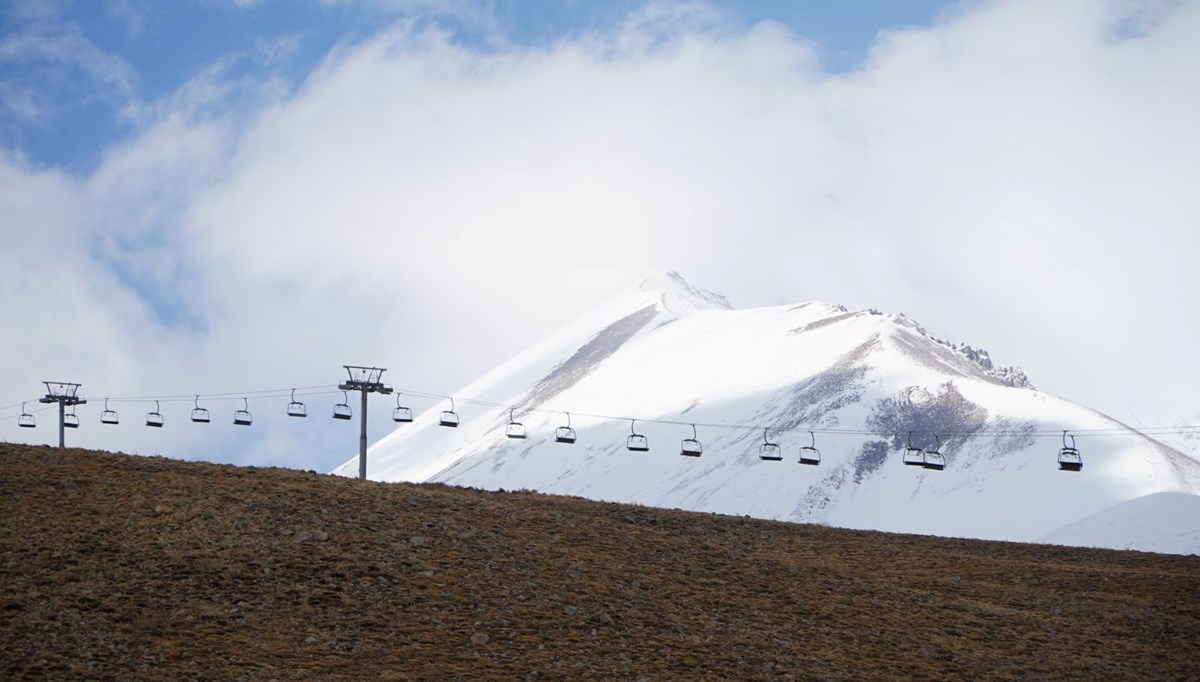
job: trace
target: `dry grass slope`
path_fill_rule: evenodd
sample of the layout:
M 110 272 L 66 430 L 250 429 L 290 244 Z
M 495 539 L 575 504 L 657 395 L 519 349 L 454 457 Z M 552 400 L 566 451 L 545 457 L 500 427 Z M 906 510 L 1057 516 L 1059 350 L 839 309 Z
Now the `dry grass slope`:
M 429 485 L 378 484 L 287 470 L 242 468 L 86 451 L 0 445 L 0 676 L 4 679 L 227 679 L 536 680 L 1043 679 L 1200 679 L 1200 558 L 865 533 L 519 493 L 488 493 Z

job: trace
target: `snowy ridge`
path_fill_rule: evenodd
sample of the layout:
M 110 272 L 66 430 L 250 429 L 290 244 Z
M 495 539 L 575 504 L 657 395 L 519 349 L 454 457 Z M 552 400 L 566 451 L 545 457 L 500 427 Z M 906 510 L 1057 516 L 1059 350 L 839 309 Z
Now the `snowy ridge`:
M 1200 461 L 1200 412 L 1195 412 L 1189 417 L 1174 416 L 1165 418 L 1161 417 L 1149 421 L 1137 420 L 1140 426 L 1144 427 L 1147 423 L 1153 426 L 1167 425 L 1172 428 L 1173 432 L 1151 432 L 1151 437 L 1169 447 Z
M 456 393 L 456 397 L 512 405 L 530 433 L 527 441 L 504 438 L 509 409 L 458 405 L 463 424 L 455 430 L 437 426 L 438 404 L 375 444 L 369 451 L 368 476 L 383 480 L 429 480 L 485 488 L 522 488 L 598 499 L 871 529 L 1028 541 L 1116 504 L 1156 492 L 1200 492 L 1200 464 L 1142 435 L 1079 439 L 1086 466 L 1077 475 L 1056 469 L 1057 440 L 1035 437 L 1033 433 L 1065 429 L 1110 429 L 1124 426 L 1099 413 L 996 375 L 987 354 L 935 340 L 910 319 L 816 302 L 747 310 L 732 310 L 725 299 L 669 275 L 618 296 Z M 899 457 L 910 429 L 918 447 L 932 446 L 938 433 L 948 466 L 941 473 L 903 465 Z M 817 433 L 823 462 L 815 468 L 796 464 L 798 448 L 811 442 L 807 429 L 860 431 L 869 434 Z M 616 417 L 668 420 L 677 424 L 637 423 L 636 430 L 650 438 L 651 453 L 631 453 L 623 447 L 632 425 Z M 784 446 L 785 462 L 763 462 L 756 456 L 764 435 L 758 426 L 770 426 L 769 437 Z M 689 436 L 695 422 L 706 452 L 699 458 L 679 457 L 679 440 Z M 575 446 L 553 442 L 553 429 L 564 424 L 567 410 L 579 435 Z M 358 464 L 352 459 L 336 472 L 354 476 Z
M 980 348 L 976 348 L 964 343 L 956 343 L 933 336 L 917 323 L 900 313 L 898 317 L 911 324 L 913 329 L 922 335 L 939 344 L 948 348 L 980 366 L 987 375 L 1009 386 L 1025 388 L 1035 388 L 1032 383 L 1021 368 L 1015 366 L 995 367 L 987 350 Z M 872 309 L 872 314 L 883 314 Z

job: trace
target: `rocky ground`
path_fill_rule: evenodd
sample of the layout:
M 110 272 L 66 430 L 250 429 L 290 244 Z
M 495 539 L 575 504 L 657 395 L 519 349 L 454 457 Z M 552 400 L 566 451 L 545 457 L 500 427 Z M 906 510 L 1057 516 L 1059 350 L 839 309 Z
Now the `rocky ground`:
M 619 505 L 525 493 L 490 493 L 431 485 L 381 484 L 281 469 L 243 468 L 87 451 L 0 444 L 0 675 L 4 679 L 332 680 L 512 680 L 1069 679 L 1200 679 L 1200 558 L 870 533 Z

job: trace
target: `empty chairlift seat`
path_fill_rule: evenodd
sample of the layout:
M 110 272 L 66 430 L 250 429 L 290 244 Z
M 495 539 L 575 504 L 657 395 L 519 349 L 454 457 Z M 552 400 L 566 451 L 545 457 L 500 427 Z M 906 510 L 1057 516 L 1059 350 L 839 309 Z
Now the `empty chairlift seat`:
M 683 439 L 681 445 L 680 455 L 690 457 L 700 457 L 704 451 L 701 443 L 698 439 L 695 425 L 692 423 L 693 435 L 691 438 Z
M 307 412 L 305 404 L 296 400 L 295 395 L 295 389 L 292 389 L 291 394 L 291 399 L 287 407 L 287 416 L 291 417 L 304 418 L 307 416 Z
M 233 424 L 237 425 L 248 426 L 252 424 L 252 416 L 248 408 L 248 400 L 243 397 L 244 404 L 243 409 L 235 411 L 234 420 Z
M 79 419 L 75 412 L 75 407 L 72 406 L 71 412 L 63 415 L 63 426 L 66 428 L 70 428 L 74 429 L 79 427 L 80 423 Z
M 397 423 L 408 423 L 413 421 L 413 415 L 412 410 L 408 407 L 401 405 L 400 400 L 400 393 L 397 391 L 396 398 L 396 406 L 393 411 L 393 421 Z
M 576 441 L 576 432 L 571 426 L 570 414 L 566 412 L 567 420 L 567 425 L 558 427 L 555 432 L 555 443 L 574 444 Z
M 763 442 L 760 446 L 759 456 L 761 460 L 768 461 L 781 461 L 783 457 L 781 449 L 778 443 L 771 442 L 768 437 L 769 428 L 764 428 Z
M 332 416 L 334 419 L 343 420 L 350 420 L 352 417 L 352 410 L 348 402 L 348 394 L 343 390 L 343 402 L 335 404 Z
M 165 421 L 159 410 L 161 409 L 158 401 L 155 401 L 155 409 L 152 411 L 147 413 L 145 422 L 147 427 L 159 428 L 163 427 Z
M 635 452 L 645 452 L 649 451 L 648 439 L 644 435 L 636 433 L 635 426 L 636 420 L 631 420 L 631 434 L 627 439 L 627 450 Z
M 191 413 L 191 421 L 197 423 L 209 423 L 211 420 L 209 411 L 205 408 L 200 407 L 198 404 L 198 396 L 196 396 L 194 403 L 194 408 Z
M 903 464 L 910 466 L 925 466 L 925 454 L 922 449 L 912 446 L 911 441 L 911 431 L 907 434 L 906 448 L 903 457 Z
M 442 411 L 439 416 L 439 425 L 450 428 L 458 428 L 460 421 L 459 416 L 456 412 L 453 397 L 450 398 L 451 405 L 451 409 L 449 410 Z
M 798 463 L 808 465 L 819 465 L 821 460 L 819 449 L 815 448 L 815 435 L 810 430 L 810 437 L 811 441 L 810 446 L 804 446 L 800 448 Z
M 104 424 L 115 425 L 119 423 L 119 418 L 117 412 L 109 409 L 108 404 L 108 400 L 106 397 L 104 410 L 102 412 L 100 418 L 101 423 Z
M 1060 450 L 1057 458 L 1059 470 L 1076 472 L 1081 471 L 1083 465 L 1081 456 L 1078 450 L 1075 446 L 1075 440 L 1073 435 L 1069 436 L 1071 440 L 1071 446 L 1067 445 L 1068 432 L 1064 431 L 1063 438 L 1063 446 Z
M 523 424 L 515 421 L 514 413 L 516 408 L 510 408 L 510 420 L 506 427 L 506 437 L 512 439 L 518 439 L 522 440 L 526 439 L 526 430 Z
M 939 471 L 944 470 L 946 464 L 944 455 L 940 451 L 940 437 L 935 434 L 935 446 L 931 449 L 924 450 L 924 460 L 923 467 L 927 469 L 935 470 Z
M 26 412 L 25 407 L 25 403 L 22 403 L 22 411 L 18 418 L 18 426 L 24 428 L 35 428 L 36 424 L 35 417 L 31 414 Z

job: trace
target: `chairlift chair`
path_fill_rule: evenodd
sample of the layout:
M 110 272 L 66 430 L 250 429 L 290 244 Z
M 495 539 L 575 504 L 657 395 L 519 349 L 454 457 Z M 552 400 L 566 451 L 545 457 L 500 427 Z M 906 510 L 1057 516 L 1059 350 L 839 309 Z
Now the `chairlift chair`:
M 526 439 L 526 430 L 523 424 L 515 421 L 514 414 L 515 408 L 510 408 L 510 420 L 506 428 L 506 437 L 513 439 Z
M 631 420 L 631 434 L 627 439 L 627 450 L 637 452 L 645 452 L 649 451 L 649 446 L 647 437 L 636 432 L 635 427 L 636 420 Z
M 912 446 L 911 441 L 911 430 L 907 435 L 906 448 L 903 457 L 903 464 L 911 466 L 925 466 L 925 455 L 923 450 Z
M 25 403 L 22 403 L 22 411 L 18 419 L 18 426 L 24 428 L 34 428 L 36 425 L 35 417 L 31 414 L 25 411 Z
M 451 403 L 451 410 L 442 411 L 439 416 L 439 425 L 442 426 L 452 428 L 458 428 L 460 421 L 459 416 L 455 411 L 454 401 L 452 397 L 449 399 Z
M 680 456 L 701 457 L 703 450 L 702 444 L 698 439 L 695 425 L 692 423 L 693 434 L 692 438 L 682 439 L 681 445 Z
M 247 426 L 252 425 L 252 416 L 248 408 L 248 400 L 243 397 L 244 405 L 243 409 L 235 411 L 233 424 Z
M 783 457 L 779 444 L 769 441 L 768 434 L 769 427 L 764 429 L 763 442 L 761 446 L 759 455 L 761 460 L 768 461 L 781 461 Z
M 940 451 L 940 437 L 934 433 L 935 440 L 935 444 L 934 448 L 924 450 L 923 468 L 940 471 L 944 469 L 946 464 L 944 455 Z
M 1068 435 L 1067 431 L 1063 431 L 1063 446 L 1058 455 L 1058 466 L 1060 470 L 1077 472 L 1081 470 L 1083 465 L 1081 456 L 1075 445 L 1074 435 L 1070 435 L 1071 445 L 1067 446 L 1066 442 Z
M 106 424 L 115 425 L 119 423 L 118 413 L 108 408 L 108 400 L 106 397 L 104 410 L 101 412 L 100 420 L 102 424 Z
M 161 428 L 164 424 L 164 419 L 159 410 L 160 410 L 159 402 L 155 400 L 155 409 L 152 411 L 147 413 L 146 418 L 146 426 L 156 428 Z
M 63 415 L 63 426 L 66 428 L 70 428 L 75 429 L 79 427 L 80 421 L 75 411 L 75 406 L 72 406 L 70 412 Z
M 400 393 L 396 392 L 396 406 L 393 411 L 393 421 L 399 423 L 408 423 L 413 421 L 413 417 L 412 410 L 408 407 L 402 406 L 400 402 Z
M 194 402 L 194 408 L 191 413 L 191 421 L 197 423 L 210 423 L 211 420 L 209 411 L 205 408 L 201 408 L 198 404 L 198 395 L 197 395 Z
M 287 407 L 287 416 L 292 417 L 304 418 L 307 416 L 307 412 L 305 404 L 296 400 L 295 395 L 295 389 L 292 389 L 291 394 L 291 400 Z
M 332 417 L 339 420 L 350 420 L 352 417 L 352 410 L 348 402 L 348 393 L 343 391 L 344 398 L 343 402 L 335 404 Z
M 820 452 L 815 446 L 815 437 L 812 431 L 810 431 L 811 446 L 804 446 L 800 449 L 798 463 L 807 465 L 819 465 L 821 460 Z
M 570 414 L 567 411 L 567 425 L 556 428 L 555 437 L 555 442 L 559 443 L 572 444 L 576 443 L 576 432 L 571 426 Z

